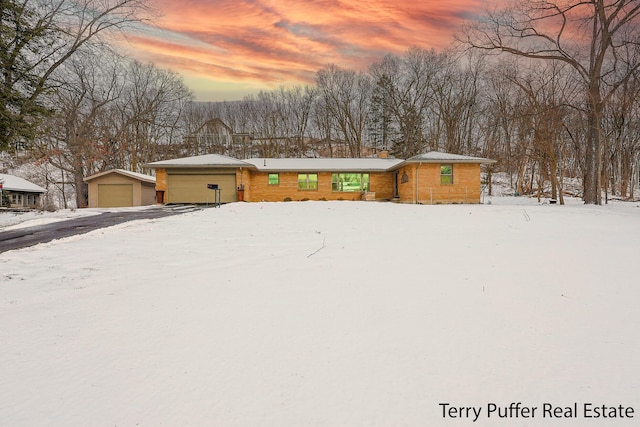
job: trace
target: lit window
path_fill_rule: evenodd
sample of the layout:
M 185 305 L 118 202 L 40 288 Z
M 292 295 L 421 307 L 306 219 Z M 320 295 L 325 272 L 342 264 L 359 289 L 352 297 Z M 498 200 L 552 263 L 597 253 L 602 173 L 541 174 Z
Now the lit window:
M 271 173 L 269 174 L 268 175 L 268 184 L 271 185 L 279 185 L 279 174 L 277 173 Z
M 337 192 L 354 192 L 369 191 L 369 173 L 334 173 L 332 176 L 332 191 Z
M 453 184 L 453 168 L 451 164 L 446 164 L 441 165 L 441 184 Z
M 318 174 L 298 174 L 298 190 L 318 190 Z

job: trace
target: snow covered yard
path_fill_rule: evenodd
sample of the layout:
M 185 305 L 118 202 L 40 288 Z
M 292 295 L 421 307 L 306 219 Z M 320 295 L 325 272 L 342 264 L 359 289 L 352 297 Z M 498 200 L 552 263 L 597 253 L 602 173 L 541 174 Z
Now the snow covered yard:
M 27 249 L 0 254 L 0 424 L 15 426 L 428 426 L 635 425 L 640 417 L 640 359 L 638 253 L 640 246 L 640 208 L 637 203 L 592 207 L 573 202 L 567 206 L 539 205 L 530 199 L 494 198 L 486 205 L 422 206 L 367 202 L 240 203 L 151 221 L 136 221 Z M 583 412 L 562 420 L 542 416 L 545 402 L 562 408 L 586 404 L 634 407 L 634 418 L 585 420 Z M 507 408 L 514 401 L 538 409 L 533 418 L 488 416 L 489 403 Z M 440 404 L 483 408 L 478 420 L 446 417 Z

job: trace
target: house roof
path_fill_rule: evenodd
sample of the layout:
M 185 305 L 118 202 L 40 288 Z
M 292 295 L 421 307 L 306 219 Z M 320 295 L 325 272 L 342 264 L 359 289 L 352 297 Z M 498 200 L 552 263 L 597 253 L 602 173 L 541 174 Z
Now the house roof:
M 323 171 L 340 172 L 365 172 L 386 171 L 403 161 L 396 159 L 364 158 L 255 158 L 245 160 L 245 162 L 250 164 L 260 171 L 265 171 L 317 172 Z
M 144 165 L 144 167 L 154 168 L 181 168 L 214 167 L 250 167 L 252 165 L 244 161 L 227 156 L 216 154 L 207 154 L 209 155 L 204 155 L 181 158 L 169 160 L 158 161 Z
M 456 163 L 479 163 L 483 164 L 494 163 L 497 161 L 491 159 L 454 154 L 435 151 L 430 151 L 430 152 L 414 156 L 404 161 L 407 163 L 439 163 L 443 162 Z
M 94 179 L 99 177 L 115 173 L 136 179 L 146 182 L 155 184 L 156 178 L 152 176 L 140 173 L 125 170 L 121 169 L 114 169 L 102 172 L 101 172 L 82 179 L 86 182 Z
M 47 190 L 22 178 L 16 176 L 5 174 L 0 174 L 0 182 L 3 186 L 3 190 L 15 191 L 24 192 L 41 193 L 45 193 Z
M 247 167 L 261 171 L 284 172 L 288 171 L 295 172 L 318 172 L 322 171 L 341 172 L 373 172 L 378 171 L 382 172 L 396 169 L 403 164 L 410 163 L 439 163 L 443 162 L 454 163 L 496 163 L 490 159 L 431 151 L 427 153 L 415 156 L 405 160 L 390 158 L 257 158 L 241 160 L 222 155 L 212 154 L 154 162 L 144 166 L 151 168 L 202 168 Z

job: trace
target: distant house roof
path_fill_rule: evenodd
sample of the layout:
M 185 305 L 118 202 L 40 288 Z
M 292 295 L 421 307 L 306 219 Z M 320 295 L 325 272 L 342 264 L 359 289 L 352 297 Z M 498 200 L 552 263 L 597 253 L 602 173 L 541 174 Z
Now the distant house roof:
M 227 156 L 215 154 L 207 154 L 209 155 L 204 155 L 167 160 L 159 161 L 144 165 L 145 167 L 154 168 L 180 168 L 203 167 L 248 167 L 253 166 L 246 162 Z
M 45 193 L 47 190 L 22 178 L 16 176 L 5 174 L 0 174 L 0 182 L 3 186 L 3 190 L 6 190 L 20 192 Z
M 226 130 L 228 134 L 233 134 L 233 129 L 229 126 L 225 124 L 222 120 L 218 118 L 214 118 L 207 121 L 200 126 L 192 135 L 200 133 L 204 130 L 209 130 L 213 128 L 214 131 L 217 128 L 222 128 Z
M 257 158 L 244 160 L 260 171 L 265 171 L 318 172 L 323 171 L 340 172 L 365 172 L 386 171 L 403 161 L 396 159 L 364 158 Z
M 140 173 L 125 170 L 121 169 L 113 169 L 107 171 L 101 172 L 90 176 L 83 179 L 83 181 L 87 182 L 96 178 L 110 174 L 118 174 L 140 180 L 146 182 L 155 184 L 156 178 L 152 176 Z
M 439 163 L 445 161 L 451 163 L 479 163 L 483 164 L 494 163 L 497 161 L 491 159 L 453 154 L 434 151 L 430 151 L 430 152 L 414 156 L 406 160 L 406 163 Z

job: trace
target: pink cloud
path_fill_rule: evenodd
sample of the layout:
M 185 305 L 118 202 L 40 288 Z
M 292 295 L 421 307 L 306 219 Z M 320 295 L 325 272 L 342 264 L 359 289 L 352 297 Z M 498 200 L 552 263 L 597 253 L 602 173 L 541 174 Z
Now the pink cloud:
M 452 35 L 464 18 L 480 10 L 487 3 L 479 0 L 441 1 L 421 1 L 409 0 L 381 1 L 326 0 L 310 1 L 294 0 L 274 2 L 262 0 L 157 0 L 162 16 L 156 25 L 164 31 L 130 36 L 131 47 L 144 59 L 151 60 L 161 66 L 228 81 L 250 80 L 256 82 L 283 84 L 312 82 L 316 71 L 328 62 L 352 69 L 366 69 L 371 62 L 380 60 L 385 53 L 400 54 L 412 46 L 441 49 L 448 46 Z

